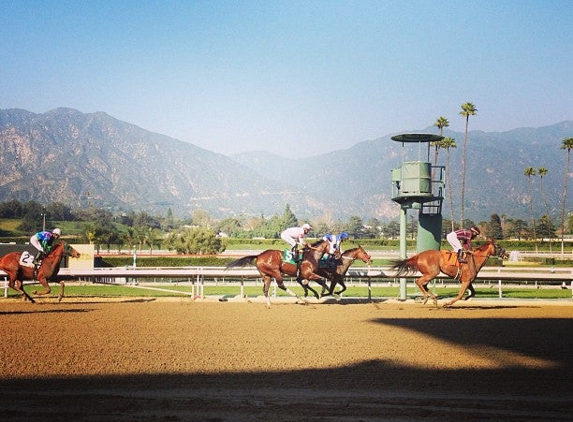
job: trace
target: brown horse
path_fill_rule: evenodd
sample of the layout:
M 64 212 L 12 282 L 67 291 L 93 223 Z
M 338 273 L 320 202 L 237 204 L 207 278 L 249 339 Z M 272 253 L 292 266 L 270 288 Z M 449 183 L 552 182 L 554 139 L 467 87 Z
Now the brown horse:
M 267 250 L 257 255 L 249 255 L 229 263 L 226 268 L 242 267 L 248 264 L 256 266 L 264 281 L 263 290 L 266 299 L 267 307 L 270 307 L 270 299 L 268 294 L 272 278 L 276 280 L 278 287 L 285 291 L 292 296 L 299 297 L 284 285 L 283 278 L 283 274 L 297 278 L 297 282 L 303 286 L 307 285 L 302 280 L 322 282 L 322 276 L 317 273 L 320 258 L 328 251 L 330 246 L 328 240 L 321 240 L 313 244 L 304 248 L 301 261 L 298 266 L 289 262 L 284 262 L 282 258 L 283 254 L 283 250 Z
M 54 246 L 50 253 L 45 256 L 40 267 L 37 271 L 37 276 L 34 268 L 26 267 L 19 264 L 21 252 L 12 252 L 7 254 L 0 258 L 0 270 L 4 271 L 9 277 L 9 286 L 21 294 L 25 298 L 35 303 L 35 300 L 24 290 L 23 281 L 37 279 L 44 288 L 44 291 L 34 291 L 33 294 L 38 295 L 46 295 L 50 293 L 51 289 L 48 282 L 58 274 L 61 262 L 64 256 L 70 256 L 73 258 L 79 258 L 81 254 L 61 239 Z M 60 302 L 64 295 L 64 281 L 60 282 L 61 289 L 58 298 Z
M 426 285 L 441 272 L 460 281 L 461 283 L 458 295 L 450 301 L 444 304 L 444 306 L 450 306 L 457 301 L 461 299 L 466 289 L 470 289 L 470 297 L 474 295 L 475 291 L 471 283 L 475 280 L 479 271 L 491 255 L 505 256 L 505 250 L 496 246 L 492 238 L 489 242 L 479 247 L 468 253 L 467 263 L 458 264 L 456 254 L 451 251 L 427 250 L 402 261 L 395 261 L 391 268 L 397 271 L 395 276 L 406 275 L 419 271 L 423 275 L 415 281 L 422 292 L 424 296 L 424 305 L 430 296 L 437 307 L 437 298 L 435 294 L 427 289 Z
M 350 249 L 342 253 L 339 261 L 342 262 L 333 269 L 327 268 L 321 268 L 316 272 L 331 281 L 330 287 L 328 290 L 328 295 L 339 295 L 346 290 L 346 286 L 344 282 L 344 278 L 349 268 L 357 258 L 370 265 L 372 261 L 370 256 L 360 245 L 356 248 Z M 336 284 L 340 284 L 341 290 L 335 293 L 333 293 Z M 324 295 L 325 288 L 321 294 Z

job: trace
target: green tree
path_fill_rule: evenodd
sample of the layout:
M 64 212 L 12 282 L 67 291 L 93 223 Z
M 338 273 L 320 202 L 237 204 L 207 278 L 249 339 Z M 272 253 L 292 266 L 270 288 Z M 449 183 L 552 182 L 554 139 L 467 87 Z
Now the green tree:
M 499 215 L 494 213 L 490 217 L 490 221 L 487 227 L 487 237 L 499 240 L 504 238 L 503 233 L 501 222 Z
M 287 204 L 285 208 L 285 210 L 282 216 L 282 223 L 283 229 L 299 225 L 298 224 L 298 220 L 294 213 L 292 211 L 289 204 Z
M 222 220 L 216 226 L 217 231 L 227 234 L 230 237 L 240 237 L 244 232 L 240 220 L 236 218 L 233 217 Z
M 556 234 L 556 229 L 550 218 L 546 215 L 543 215 L 538 221 L 536 225 L 536 232 L 538 236 L 542 239 L 549 239 L 550 245 Z
M 535 227 L 535 222 L 532 202 L 531 181 L 531 176 L 534 176 L 536 174 L 536 170 L 530 166 L 524 170 L 524 175 L 527 176 L 528 182 L 528 200 L 529 204 L 531 221 L 533 230 L 533 239 L 534 237 L 536 252 L 537 250 L 537 237 Z
M 22 231 L 32 234 L 38 231 L 43 229 L 43 214 L 45 213 L 45 209 L 43 205 L 35 201 L 29 201 L 24 203 L 22 207 L 23 211 L 22 220 L 20 224 L 17 228 Z M 49 229 L 51 224 L 48 220 L 47 223 L 46 228 Z
M 385 237 L 390 238 L 398 238 L 400 234 L 400 222 L 397 220 L 391 220 L 384 226 L 383 231 Z
M 465 117 L 465 125 L 464 140 L 462 154 L 462 175 L 461 192 L 460 215 L 460 223 L 461 227 L 464 227 L 463 223 L 464 221 L 465 199 L 465 191 L 466 169 L 466 160 L 467 140 L 469 121 L 469 117 L 477 114 L 477 109 L 473 103 L 468 102 L 461 105 L 462 109 L 459 114 Z
M 346 228 L 346 232 L 353 238 L 358 239 L 363 237 L 364 230 L 364 226 L 363 221 L 359 216 L 350 216 L 345 226 Z
M 175 250 L 181 254 L 214 254 L 222 252 L 225 248 L 222 244 L 221 240 L 214 231 L 206 227 L 199 227 L 191 228 L 187 227 L 180 230 L 168 233 L 165 243 L 166 247 L 170 250 Z
M 567 138 L 562 140 L 561 149 L 567 150 L 567 156 L 565 170 L 564 179 L 564 183 L 562 199 L 561 220 L 561 249 L 562 257 L 564 254 L 564 244 L 565 222 L 565 216 L 566 202 L 569 173 L 570 155 L 570 151 L 573 147 L 573 138 Z

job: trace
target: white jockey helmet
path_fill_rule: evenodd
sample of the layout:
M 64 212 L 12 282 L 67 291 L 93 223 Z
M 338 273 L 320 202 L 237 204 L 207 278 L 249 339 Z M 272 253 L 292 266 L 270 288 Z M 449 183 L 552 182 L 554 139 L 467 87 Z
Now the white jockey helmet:
M 52 230 L 52 234 L 59 236 L 61 235 L 61 230 L 58 228 L 56 228 Z
M 312 230 L 312 228 L 309 224 L 305 223 L 305 225 L 304 223 L 302 227 L 304 230 L 308 230 L 308 231 Z

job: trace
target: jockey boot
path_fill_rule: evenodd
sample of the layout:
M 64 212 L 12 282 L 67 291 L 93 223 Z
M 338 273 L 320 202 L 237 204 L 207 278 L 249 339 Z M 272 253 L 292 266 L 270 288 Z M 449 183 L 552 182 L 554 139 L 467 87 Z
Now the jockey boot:
M 292 247 L 291 251 L 293 259 L 296 262 L 298 262 L 298 250 L 296 245 Z
M 39 266 L 41 263 L 45 255 L 45 253 L 41 251 L 38 251 L 33 261 L 33 264 Z
M 467 261 L 464 258 L 464 253 L 463 249 L 459 249 L 457 253 L 457 258 L 459 263 L 464 263 Z

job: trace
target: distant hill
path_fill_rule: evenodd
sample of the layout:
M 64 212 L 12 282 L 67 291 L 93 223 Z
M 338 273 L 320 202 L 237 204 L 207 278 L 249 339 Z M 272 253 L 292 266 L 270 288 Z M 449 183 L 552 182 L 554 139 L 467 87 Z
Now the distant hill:
M 358 143 L 351 148 L 308 158 L 290 159 L 263 152 L 249 152 L 229 157 L 120 121 L 102 112 L 84 114 L 74 109 L 60 108 L 41 115 L 18 109 L 0 110 L 0 200 L 33 200 L 44 202 L 60 201 L 75 207 L 95 206 L 112 210 L 145 210 L 155 213 L 163 213 L 170 209 L 177 215 L 188 215 L 194 208 L 201 208 L 220 218 L 242 215 L 264 215 L 281 214 L 288 203 L 297 216 L 311 218 L 327 213 L 342 219 L 352 215 L 385 219 L 397 216 L 399 207 L 391 201 L 391 170 L 413 153 L 390 139 L 391 135 Z M 543 179 L 547 201 L 554 215 L 558 215 L 562 193 L 566 152 L 560 149 L 562 139 L 573 136 L 573 121 L 540 128 L 524 128 L 501 133 L 469 132 L 466 216 L 476 221 L 487 220 L 492 212 L 513 217 L 528 218 L 527 195 L 527 179 L 523 173 L 526 166 L 545 167 L 550 171 Z M 454 201 L 459 201 L 459 178 L 463 133 L 445 131 L 445 135 L 456 138 L 459 147 L 451 151 Z M 538 177 L 533 180 L 535 209 L 541 215 L 543 206 Z M 437 133 L 435 126 L 419 131 Z M 426 159 L 427 149 L 421 148 L 422 159 Z M 415 161 L 419 159 L 420 151 L 413 151 Z M 445 152 L 440 152 L 440 164 L 445 158 Z M 450 216 L 446 206 L 444 217 Z M 568 202 L 573 204 L 573 192 Z

